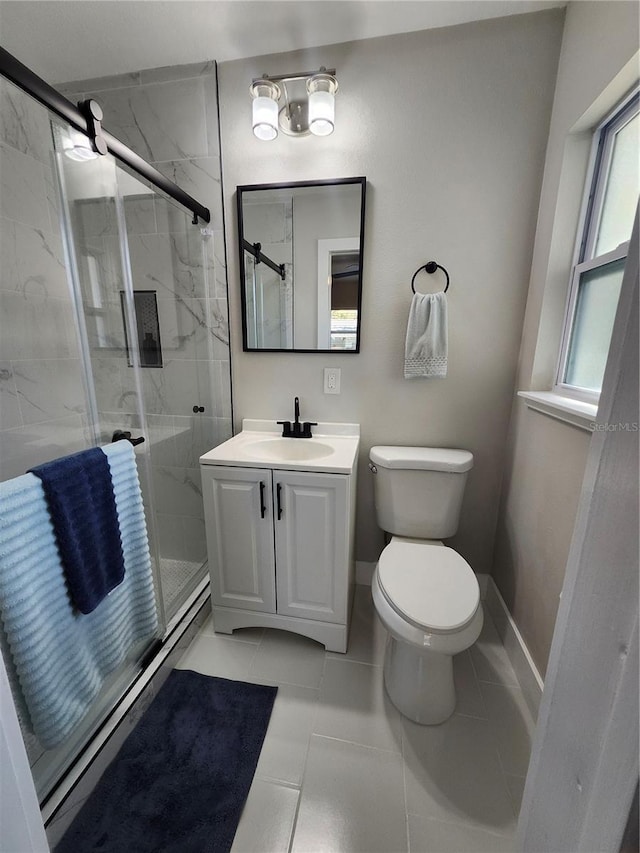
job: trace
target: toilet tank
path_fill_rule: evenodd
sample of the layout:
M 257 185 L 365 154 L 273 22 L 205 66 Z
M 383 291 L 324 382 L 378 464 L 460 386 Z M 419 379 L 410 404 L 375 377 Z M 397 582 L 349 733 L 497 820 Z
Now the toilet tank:
M 425 539 L 443 539 L 453 536 L 458 528 L 460 511 L 468 472 L 473 467 L 473 456 L 469 451 L 456 449 L 416 447 L 375 446 L 370 449 L 370 466 L 374 474 L 374 491 L 378 525 L 392 535 Z

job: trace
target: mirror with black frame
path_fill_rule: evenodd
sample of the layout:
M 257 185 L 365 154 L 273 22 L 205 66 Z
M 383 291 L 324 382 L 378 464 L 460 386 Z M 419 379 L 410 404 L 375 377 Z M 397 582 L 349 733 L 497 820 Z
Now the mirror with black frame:
M 364 177 L 322 181 L 237 186 L 237 196 L 243 335 L 243 350 L 248 351 L 336 352 L 358 353 L 360 344 L 365 193 L 366 181 Z

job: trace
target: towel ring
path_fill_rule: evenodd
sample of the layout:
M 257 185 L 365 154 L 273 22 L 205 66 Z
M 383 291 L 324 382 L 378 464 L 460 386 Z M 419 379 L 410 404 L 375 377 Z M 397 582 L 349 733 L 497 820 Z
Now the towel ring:
M 443 292 L 446 293 L 448 289 L 450 281 L 449 275 L 446 269 L 434 261 L 431 261 L 418 268 L 414 274 L 411 281 L 411 289 L 414 294 L 416 293 L 414 283 L 416 277 L 420 271 L 424 269 L 427 273 L 431 274 L 435 273 L 437 269 L 441 269 L 444 273 L 446 277 L 446 284 Z

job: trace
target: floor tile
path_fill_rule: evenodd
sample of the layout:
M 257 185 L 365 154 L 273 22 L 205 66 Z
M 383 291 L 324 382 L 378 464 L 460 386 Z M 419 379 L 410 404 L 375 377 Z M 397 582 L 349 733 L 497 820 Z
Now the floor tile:
M 299 794 L 297 789 L 279 785 L 275 783 L 255 778 L 246 801 L 230 853 L 287 853 L 291 839 Z
M 445 822 L 410 814 L 408 818 L 409 830 L 410 853 L 515 853 L 515 843 L 513 838 L 492 834 L 474 827 Z
M 250 676 L 282 684 L 286 683 L 315 688 L 319 687 L 322 677 L 325 659 L 325 648 L 313 640 L 285 631 L 266 629 L 250 670 Z
M 407 850 L 406 820 L 404 803 L 402 757 L 396 753 L 346 743 L 313 735 L 311 742 L 293 844 L 291 853 L 356 853 L 400 853 Z
M 256 776 L 297 785 L 301 784 L 314 722 L 319 691 L 315 689 L 283 684 L 279 686 L 269 725 L 256 770 Z
M 238 680 L 249 680 L 249 669 L 258 647 L 254 644 L 237 641 L 204 634 L 199 634 L 176 666 L 179 669 L 190 669 L 203 674 Z
M 222 639 L 228 638 L 245 642 L 250 642 L 256 644 L 260 642 L 264 634 L 265 629 L 262 627 L 237 629 L 231 634 L 226 634 L 216 633 L 214 627 L 213 616 L 210 616 L 201 628 L 201 633 L 205 634 L 214 635 Z
M 488 721 L 455 714 L 439 726 L 420 726 L 403 718 L 403 750 L 406 766 L 407 809 L 409 813 L 451 822 L 469 824 L 490 832 L 509 834 L 516 830 L 514 812 Z
M 484 607 L 484 622 L 481 634 L 478 640 L 470 649 L 471 657 L 478 680 L 487 682 L 514 686 L 518 686 L 518 680 L 488 610 Z
M 348 646 L 346 654 L 328 652 L 328 657 L 335 657 L 339 659 L 346 659 L 383 665 L 384 656 L 387 633 L 375 612 L 370 586 L 356 585 L 348 641 Z
M 456 713 L 481 718 L 486 718 L 486 712 L 479 685 L 471 659 L 470 652 L 467 650 L 453 657 L 453 667 L 456 696 Z
M 535 726 L 521 688 L 486 683 L 482 683 L 480 687 L 485 705 L 490 726 L 504 772 L 516 776 L 526 776 Z
M 384 688 L 382 667 L 356 662 L 327 658 L 314 729 L 315 733 L 363 745 L 400 752 L 402 747 L 402 731 L 401 716 L 389 700 Z
M 403 853 L 506 853 L 514 849 L 514 836 L 534 725 L 513 671 L 489 613 L 477 645 L 453 658 L 457 703 L 455 715 L 441 726 L 419 726 L 401 717 L 384 692 L 382 667 L 386 634 L 374 611 L 370 588 L 357 586 L 347 654 L 327 653 L 320 644 L 289 632 L 260 628 L 237 631 L 232 635 L 215 634 L 211 618 L 204 625 L 178 666 L 207 674 L 280 686 L 252 786 L 231 853 L 312 853 L 317 850 L 326 853 Z

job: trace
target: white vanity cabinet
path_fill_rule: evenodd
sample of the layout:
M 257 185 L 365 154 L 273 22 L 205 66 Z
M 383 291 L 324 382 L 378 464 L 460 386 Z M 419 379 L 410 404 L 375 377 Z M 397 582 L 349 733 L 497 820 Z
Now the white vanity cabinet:
M 202 466 L 202 480 L 212 604 L 276 613 L 275 566 L 271 478 L 271 471 L 248 468 Z
M 334 623 L 346 623 L 346 617 L 350 554 L 349 547 L 349 477 L 341 474 L 325 474 L 274 470 L 273 475 L 275 502 L 274 524 L 275 537 L 277 612 L 284 615 L 314 619 Z
M 279 468 L 277 460 L 266 465 L 248 465 L 248 456 L 227 464 L 223 445 L 201 458 L 201 467 L 214 627 L 216 632 L 229 633 L 239 627 L 264 626 L 285 629 L 316 639 L 332 651 L 346 651 L 349 619 L 354 580 L 355 459 L 357 448 L 356 437 L 352 465 L 348 473 L 320 470 L 320 459 L 314 465 L 314 470 L 298 470 L 311 464 L 306 460 L 289 463 L 289 469 Z M 310 451 L 312 444 L 302 448 L 298 439 L 298 452 Z

